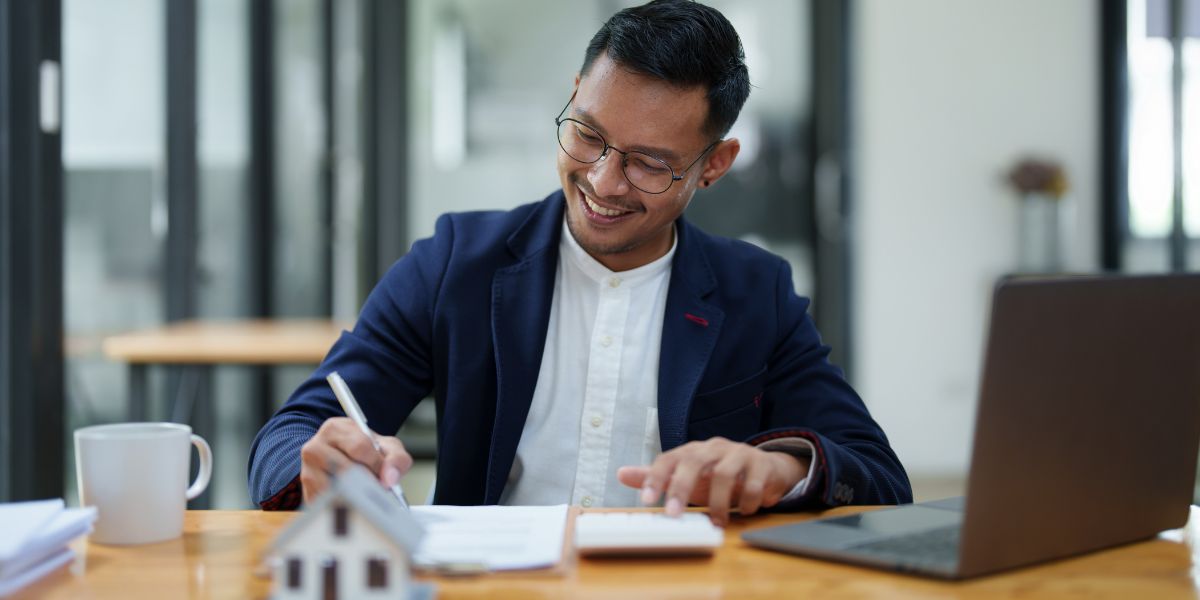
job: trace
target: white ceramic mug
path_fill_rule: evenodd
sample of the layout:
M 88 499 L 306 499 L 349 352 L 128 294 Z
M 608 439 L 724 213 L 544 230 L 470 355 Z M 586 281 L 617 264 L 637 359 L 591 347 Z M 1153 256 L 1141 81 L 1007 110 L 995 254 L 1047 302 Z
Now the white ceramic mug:
M 172 539 L 181 535 L 186 502 L 199 496 L 207 488 L 212 472 L 212 452 L 207 442 L 185 425 L 172 423 L 125 423 L 81 428 L 74 432 L 78 484 L 81 506 L 97 506 L 98 513 L 91 541 L 108 544 L 140 544 Z M 200 458 L 199 471 L 196 481 L 188 487 L 191 445 L 196 445 Z

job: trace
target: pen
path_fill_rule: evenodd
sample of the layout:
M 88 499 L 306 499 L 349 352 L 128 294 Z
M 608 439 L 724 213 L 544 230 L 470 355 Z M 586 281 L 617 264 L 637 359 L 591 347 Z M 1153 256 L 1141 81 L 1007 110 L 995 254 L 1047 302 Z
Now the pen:
M 354 421 L 369 439 L 376 450 L 383 455 L 383 451 L 373 432 L 368 427 L 366 418 L 346 383 L 337 372 L 333 371 L 326 378 L 333 390 L 342 408 L 349 418 Z M 392 492 L 406 510 L 410 507 L 400 485 L 397 483 L 390 487 Z

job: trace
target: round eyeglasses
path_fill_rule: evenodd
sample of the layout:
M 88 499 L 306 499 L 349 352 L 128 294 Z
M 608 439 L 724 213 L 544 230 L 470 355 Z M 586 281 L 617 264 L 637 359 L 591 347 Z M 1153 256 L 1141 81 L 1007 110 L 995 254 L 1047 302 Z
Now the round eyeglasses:
M 607 143 L 603 136 L 593 127 L 580 121 L 562 116 L 574 98 L 574 94 L 555 120 L 557 127 L 557 138 L 560 146 L 567 155 L 578 162 L 589 164 L 604 160 L 608 157 L 610 151 L 615 151 L 621 155 L 622 171 L 631 185 L 645 193 L 658 194 L 666 192 L 674 182 L 683 179 L 683 175 L 721 141 L 715 141 L 705 148 L 696 159 L 678 174 L 664 161 L 652 155 L 636 150 L 624 151 Z

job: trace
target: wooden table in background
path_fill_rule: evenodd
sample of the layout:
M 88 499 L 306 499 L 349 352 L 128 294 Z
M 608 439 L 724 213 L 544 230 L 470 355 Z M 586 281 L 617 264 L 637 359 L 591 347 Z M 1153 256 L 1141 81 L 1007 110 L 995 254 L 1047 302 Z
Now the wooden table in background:
M 222 365 L 257 366 L 318 365 L 344 329 L 350 329 L 351 324 L 324 320 L 285 320 L 184 321 L 104 338 L 102 346 L 106 358 L 126 363 L 129 370 L 129 396 L 126 417 L 128 421 L 145 421 L 149 419 L 149 369 L 154 366 L 184 366 L 174 406 L 167 419 L 191 424 L 194 430 L 215 446 L 218 434 L 213 400 L 211 396 L 213 368 Z M 261 425 L 273 414 L 274 406 L 269 384 L 263 384 L 256 402 L 254 418 Z M 208 508 L 212 490 L 188 505 L 194 508 Z M 179 401 L 193 404 L 180 406 Z
M 716 598 L 966 598 L 1197 598 L 1196 516 L 1185 529 L 1167 532 L 1157 539 L 1070 559 L 959 583 L 932 580 L 763 551 L 744 545 L 739 536 L 743 531 L 811 519 L 822 515 L 811 514 L 769 515 L 736 520 L 727 528 L 725 544 L 712 558 L 606 559 L 577 559 L 570 552 L 560 568 L 549 571 L 514 572 L 459 579 L 436 579 L 437 598 L 570 598 L 574 599 L 645 598 L 699 599 Z M 271 583 L 257 567 L 262 550 L 296 513 L 266 513 L 255 511 L 188 511 L 183 538 L 154 545 L 123 547 L 93 545 L 81 540 L 73 544 L 80 556 L 70 568 L 65 568 L 15 595 L 17 599 L 99 598 L 267 598 Z M 849 514 L 863 508 L 841 508 L 823 515 Z
M 325 320 L 247 320 L 243 321 L 185 321 L 109 337 L 103 341 L 103 350 L 107 358 L 128 363 L 130 371 L 130 401 L 127 418 L 132 421 L 141 421 L 147 418 L 147 368 L 154 365 L 175 365 L 204 370 L 203 377 L 208 377 L 210 368 L 217 365 L 236 365 L 265 366 L 319 364 L 341 333 L 351 325 Z

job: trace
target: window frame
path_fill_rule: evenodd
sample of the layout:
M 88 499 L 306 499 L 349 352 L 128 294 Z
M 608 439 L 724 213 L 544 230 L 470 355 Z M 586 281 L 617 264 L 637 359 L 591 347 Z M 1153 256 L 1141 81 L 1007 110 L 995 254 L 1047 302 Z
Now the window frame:
M 63 353 L 62 176 L 60 118 L 43 122 L 41 108 L 47 104 L 61 116 L 61 97 L 42 98 L 43 82 L 61 91 L 61 54 L 61 0 L 33 2 L 0 1 L 0 89 L 7 90 L 0 99 L 0 458 L 0 502 L 63 496 L 66 461 L 64 423 L 65 398 Z
M 1138 266 L 1126 264 L 1126 250 L 1152 244 L 1165 243 L 1168 251 L 1167 270 L 1178 272 L 1189 270 L 1189 256 L 1199 240 L 1189 237 L 1186 231 L 1183 212 L 1184 193 L 1180 142 L 1182 121 L 1177 114 L 1173 119 L 1173 144 L 1174 184 L 1172 194 L 1172 224 L 1165 237 L 1141 237 L 1134 235 L 1130 222 L 1132 209 L 1129 196 L 1130 90 L 1129 53 L 1129 0 L 1101 0 L 1101 152 L 1100 159 L 1101 267 L 1107 271 L 1123 271 Z M 1171 35 L 1176 65 L 1173 69 L 1173 103 L 1182 108 L 1181 92 L 1184 75 L 1180 62 L 1183 58 L 1182 46 L 1173 42 L 1185 35 L 1182 26 L 1176 26 L 1188 0 L 1164 0 L 1172 17 Z
M 1123 249 L 1130 236 L 1128 192 L 1128 66 L 1126 60 L 1128 50 L 1127 37 L 1127 0 L 1104 0 L 1101 4 L 1102 69 L 1101 80 L 1101 206 L 1101 265 L 1104 270 L 1119 271 L 1124 267 Z

